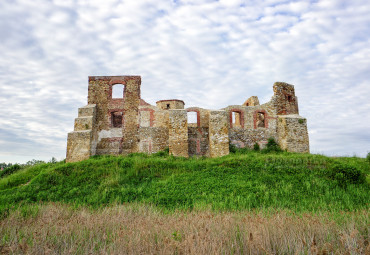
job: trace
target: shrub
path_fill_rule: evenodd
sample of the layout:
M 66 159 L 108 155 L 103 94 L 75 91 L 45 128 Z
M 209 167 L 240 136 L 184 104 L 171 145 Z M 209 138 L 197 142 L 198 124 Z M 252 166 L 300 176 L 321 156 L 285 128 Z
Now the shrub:
M 370 153 L 369 151 L 366 158 L 369 163 L 370 163 Z
M 332 179 L 338 181 L 339 185 L 344 186 L 348 184 L 360 184 L 365 182 L 366 178 L 364 173 L 356 167 L 352 165 L 348 164 L 340 163 L 336 163 L 331 166 L 329 174 Z
M 254 152 L 255 151 L 259 151 L 260 149 L 260 147 L 258 143 L 255 143 L 253 147 Z
M 229 143 L 229 152 L 232 153 L 236 153 L 238 149 L 234 144 Z
M 0 177 L 3 177 L 11 174 L 21 169 L 22 168 L 19 164 L 15 164 L 11 166 L 6 168 L 1 172 L 0 173 Z
M 267 142 L 266 147 L 261 151 L 266 152 L 282 152 L 282 151 L 279 145 L 272 136 L 271 138 L 268 139 L 268 144 Z
M 160 151 L 157 152 L 152 154 L 153 156 L 158 157 L 164 157 L 169 156 L 169 147 L 166 147 L 164 150 Z

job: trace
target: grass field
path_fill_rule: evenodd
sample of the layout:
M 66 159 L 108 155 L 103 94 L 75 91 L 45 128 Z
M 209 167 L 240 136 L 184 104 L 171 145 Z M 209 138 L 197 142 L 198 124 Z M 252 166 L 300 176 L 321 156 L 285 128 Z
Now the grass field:
M 370 164 L 366 159 L 354 157 L 328 157 L 320 155 L 285 153 L 265 153 L 243 150 L 220 158 L 175 158 L 162 152 L 154 155 L 134 154 L 124 157 L 105 156 L 93 157 L 83 162 L 71 163 L 58 162 L 17 169 L 2 174 L 0 180 L 0 222 L 1 250 L 13 253 L 40 253 L 47 253 L 47 248 L 53 253 L 118 253 L 123 249 L 125 253 L 204 254 L 216 253 L 235 254 L 252 253 L 259 254 L 278 254 L 330 252 L 364 254 L 369 245 Z
M 83 207 L 77 208 L 63 204 L 48 203 L 24 206 L 13 212 L 7 218 L 0 221 L 0 253 L 5 254 L 186 254 L 369 254 L 370 250 L 369 241 L 369 214 L 367 210 L 337 213 L 322 212 L 318 213 L 295 213 L 289 210 L 284 210 L 265 212 L 248 211 L 230 212 L 217 212 L 209 210 L 175 211 L 164 213 L 156 207 L 136 204 L 115 205 L 94 209 Z

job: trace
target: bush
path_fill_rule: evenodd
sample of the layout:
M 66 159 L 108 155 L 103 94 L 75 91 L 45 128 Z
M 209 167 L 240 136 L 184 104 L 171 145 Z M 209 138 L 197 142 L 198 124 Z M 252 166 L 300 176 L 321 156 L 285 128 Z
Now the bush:
M 369 163 L 370 163 L 370 153 L 369 151 L 366 158 Z
M 256 151 L 260 151 L 260 147 L 258 143 L 255 143 L 253 147 L 253 150 Z
M 356 167 L 352 165 L 348 164 L 340 163 L 336 163 L 331 166 L 330 171 L 330 177 L 334 180 L 338 181 L 339 185 L 344 186 L 348 184 L 360 184 L 365 182 L 366 178 L 364 173 Z
M 153 156 L 158 157 L 165 157 L 169 156 L 169 147 L 166 147 L 164 150 L 160 151 L 157 152 L 152 154 Z
M 271 138 L 268 139 L 268 143 L 267 143 L 265 148 L 261 151 L 264 152 L 282 152 L 282 150 L 279 145 L 275 140 L 275 139 L 271 137 Z
M 236 153 L 238 149 L 234 144 L 229 143 L 229 152 L 232 153 Z
M 6 168 L 1 172 L 0 173 L 0 177 L 3 177 L 11 174 L 21 169 L 22 168 L 19 164 L 15 164 L 11 166 Z

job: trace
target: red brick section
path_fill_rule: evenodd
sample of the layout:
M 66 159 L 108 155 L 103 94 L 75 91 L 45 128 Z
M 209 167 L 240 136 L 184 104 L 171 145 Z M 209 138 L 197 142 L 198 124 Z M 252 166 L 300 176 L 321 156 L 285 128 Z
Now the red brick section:
M 242 110 L 238 109 L 232 108 L 229 113 L 230 127 L 231 128 L 233 128 L 232 117 L 232 112 L 236 112 L 239 113 L 240 117 L 240 125 L 243 129 L 244 127 L 244 112 Z
M 197 127 L 200 128 L 200 111 L 197 109 L 192 108 L 188 108 L 187 111 L 188 112 L 196 112 L 197 114 Z
M 155 118 L 154 115 L 154 110 L 150 108 L 141 108 L 140 111 L 149 111 L 150 113 L 150 127 L 153 127 Z
M 109 125 L 112 129 L 114 127 L 113 124 L 112 117 L 112 113 L 117 112 L 123 113 L 122 114 L 122 124 L 121 126 L 123 129 L 124 125 L 124 114 L 125 114 L 124 110 L 123 110 L 119 108 L 115 109 L 109 109 L 108 112 L 108 117 Z
M 149 105 L 151 105 L 145 101 L 146 100 L 140 99 L 140 106 Z

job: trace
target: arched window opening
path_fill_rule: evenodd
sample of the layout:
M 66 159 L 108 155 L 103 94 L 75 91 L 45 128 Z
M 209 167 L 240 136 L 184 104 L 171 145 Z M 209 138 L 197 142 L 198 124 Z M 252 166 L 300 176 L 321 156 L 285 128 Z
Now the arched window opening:
M 232 114 L 232 127 L 241 127 L 241 113 L 239 112 L 233 111 Z
M 166 107 L 166 109 L 170 109 L 170 104 L 167 104 Z
M 115 128 L 120 128 L 122 127 L 123 119 L 123 113 L 121 112 L 113 112 L 111 113 L 111 117 L 112 127 Z
M 265 113 L 261 112 L 258 112 L 257 115 L 257 127 L 263 127 L 264 129 L 265 125 Z
M 198 124 L 198 113 L 194 111 L 190 111 L 188 112 L 187 113 L 187 118 L 188 124 L 192 124 L 193 123 Z
M 112 86 L 112 98 L 118 98 L 123 99 L 124 95 L 124 85 L 120 84 L 116 84 Z

